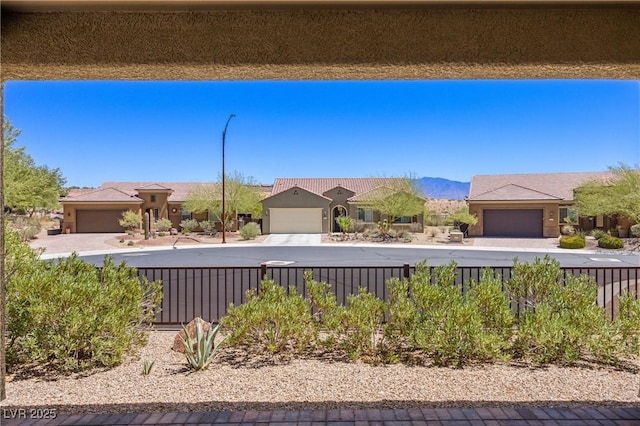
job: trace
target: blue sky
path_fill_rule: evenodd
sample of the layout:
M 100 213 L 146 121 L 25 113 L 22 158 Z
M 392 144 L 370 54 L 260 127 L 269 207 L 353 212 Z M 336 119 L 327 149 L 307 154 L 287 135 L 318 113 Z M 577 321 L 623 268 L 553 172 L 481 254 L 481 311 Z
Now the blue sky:
M 275 177 L 352 177 L 417 175 L 467 181 L 475 174 L 599 171 L 622 162 L 633 164 L 640 163 L 640 82 L 636 81 L 349 81 L 153 82 L 6 82 L 4 90 L 4 114 L 22 133 L 17 144 L 25 147 L 37 163 L 60 168 L 69 186 L 98 186 L 104 181 L 215 181 L 221 173 L 221 133 L 231 112 L 237 115 L 229 124 L 226 141 L 226 171 L 236 170 L 263 183 L 272 183 Z

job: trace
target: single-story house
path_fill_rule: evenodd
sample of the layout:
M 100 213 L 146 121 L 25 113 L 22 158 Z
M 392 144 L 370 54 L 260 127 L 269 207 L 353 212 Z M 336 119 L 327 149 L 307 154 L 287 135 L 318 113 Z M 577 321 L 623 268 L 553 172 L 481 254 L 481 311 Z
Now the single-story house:
M 63 213 L 64 217 L 62 227 L 73 233 L 123 232 L 123 228 L 119 223 L 123 213 L 128 210 L 138 212 L 141 216 L 147 211 L 152 221 L 164 218 L 170 220 L 174 228 L 179 229 L 180 222 L 185 219 L 208 220 L 214 221 L 218 219 L 209 216 L 208 212 L 198 213 L 188 212 L 183 206 L 188 193 L 204 183 L 189 182 L 105 182 L 99 188 L 88 190 L 74 190 L 60 200 L 63 207 Z M 258 188 L 266 195 L 271 191 L 271 185 Z
M 370 202 L 372 194 L 378 191 L 388 191 L 408 184 L 404 178 L 277 178 L 274 182 L 270 195 L 262 200 L 263 207 L 262 230 L 263 234 L 278 233 L 317 233 L 340 232 L 339 227 L 335 219 L 341 215 L 372 225 L 382 219 L 380 214 L 372 208 Z M 395 220 L 397 225 L 416 223 L 423 224 L 423 214 L 411 217 L 402 217 Z
M 574 189 L 589 181 L 606 181 L 612 178 L 613 174 L 609 172 L 586 172 L 578 173 L 507 174 L 503 175 L 477 175 L 472 177 L 467 201 L 470 213 L 477 216 L 478 224 L 469 227 L 469 236 L 506 237 L 560 237 L 562 226 L 566 225 L 565 218 L 571 218 L 573 223 L 586 231 L 596 228 L 609 229 L 619 224 L 618 219 L 609 217 L 580 217 L 574 206 Z M 620 223 L 627 227 L 626 219 L 621 218 Z

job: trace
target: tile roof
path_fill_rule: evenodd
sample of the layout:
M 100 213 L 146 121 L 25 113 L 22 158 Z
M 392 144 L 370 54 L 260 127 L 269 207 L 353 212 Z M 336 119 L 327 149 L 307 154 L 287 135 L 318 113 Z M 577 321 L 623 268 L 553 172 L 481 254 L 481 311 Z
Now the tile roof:
M 180 203 L 185 201 L 189 192 L 203 185 L 210 185 L 212 182 L 125 182 L 114 182 L 104 182 L 99 188 L 114 188 L 129 194 L 135 195 L 138 193 L 137 189 L 145 189 L 156 188 L 160 190 L 169 190 L 173 191 L 168 198 L 168 203 Z M 265 195 L 269 193 L 271 189 L 271 185 L 258 185 L 257 187 L 259 191 Z
M 275 195 L 296 186 L 320 196 L 333 188 L 340 187 L 355 192 L 352 198 L 356 198 L 360 195 L 380 187 L 393 187 L 406 181 L 404 178 L 276 178 L 270 196 Z
M 576 173 L 551 173 L 529 174 L 481 175 L 472 176 L 468 200 L 474 201 L 556 200 L 573 201 L 573 192 L 575 188 L 589 181 L 607 181 L 615 176 L 609 172 L 578 172 Z
M 96 202 L 119 203 L 141 203 L 145 201 L 135 195 L 115 188 L 108 187 L 106 188 L 99 188 L 89 192 L 72 193 L 61 199 L 61 202 L 67 203 L 72 202 Z

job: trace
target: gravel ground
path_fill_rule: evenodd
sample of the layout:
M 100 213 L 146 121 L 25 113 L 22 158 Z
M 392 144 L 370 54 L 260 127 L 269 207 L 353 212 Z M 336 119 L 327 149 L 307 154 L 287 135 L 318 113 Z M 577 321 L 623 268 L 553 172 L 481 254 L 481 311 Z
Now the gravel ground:
M 602 367 L 592 368 L 562 368 L 554 366 L 539 368 L 501 364 L 468 367 L 463 369 L 405 366 L 401 365 L 373 366 L 361 363 L 330 362 L 318 360 L 295 360 L 285 364 L 254 367 L 232 365 L 218 360 L 205 371 L 191 373 L 186 370 L 183 355 L 170 350 L 175 332 L 157 331 L 151 333 L 148 344 L 137 357 L 116 368 L 86 376 L 35 378 L 24 379 L 10 376 L 7 385 L 7 398 L 0 406 L 56 408 L 63 413 L 129 412 L 139 410 L 165 411 L 330 408 L 393 408 L 417 406 L 423 407 L 539 406 L 639 405 L 640 376 L 637 372 Z M 143 360 L 156 360 L 150 376 L 141 375 Z

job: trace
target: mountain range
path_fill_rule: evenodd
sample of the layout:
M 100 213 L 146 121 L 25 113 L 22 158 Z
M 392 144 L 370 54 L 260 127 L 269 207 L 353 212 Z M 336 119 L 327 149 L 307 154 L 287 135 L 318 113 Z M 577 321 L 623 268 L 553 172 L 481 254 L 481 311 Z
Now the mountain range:
M 424 177 L 417 180 L 418 187 L 422 190 L 427 198 L 444 199 L 462 200 L 469 194 L 470 182 L 463 182 L 450 180 L 442 178 Z

